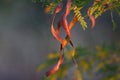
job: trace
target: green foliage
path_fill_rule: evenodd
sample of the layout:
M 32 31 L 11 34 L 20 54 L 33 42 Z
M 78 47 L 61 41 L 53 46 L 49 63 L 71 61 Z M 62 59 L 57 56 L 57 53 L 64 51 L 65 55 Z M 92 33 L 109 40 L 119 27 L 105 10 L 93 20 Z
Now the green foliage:
M 83 16 L 81 16 L 81 9 L 85 7 L 87 5 L 92 5 L 88 7 L 90 8 L 90 14 L 94 16 L 95 20 L 96 19 L 104 13 L 109 10 L 113 11 L 114 9 L 118 14 L 119 17 L 120 15 L 120 0 L 93 0 L 95 1 L 91 0 L 72 0 L 72 8 L 73 12 L 74 10 L 75 15 L 79 16 L 77 18 L 80 23 L 81 24 L 83 29 L 87 28 L 87 25 L 84 19 L 86 17 L 82 17 L 86 15 L 86 14 L 83 14 Z M 49 7 L 50 7 L 49 10 L 49 12 L 47 13 L 53 14 L 53 12 L 57 4 L 61 2 L 66 2 L 63 0 L 33 0 L 34 2 L 42 4 L 42 6 Z M 112 18 L 113 28 L 114 29 L 115 29 L 117 24 L 116 23 L 113 19 L 113 17 L 110 18 Z M 76 7 L 77 7 L 76 10 L 74 9 L 73 8 Z M 87 14 L 87 9 L 88 10 L 87 8 L 86 12 Z M 91 4 L 92 3 L 94 4 Z
M 96 50 L 95 52 L 91 52 L 86 48 L 77 47 L 75 50 L 76 50 L 75 58 L 77 62 L 78 66 L 73 72 L 73 76 L 71 76 L 71 79 L 73 80 L 77 79 L 78 80 L 85 80 L 83 76 L 84 74 L 82 73 L 86 73 L 87 77 L 91 80 L 99 80 L 97 79 L 104 80 L 119 80 L 120 78 L 120 63 L 119 65 L 120 61 L 120 45 L 110 44 L 112 45 L 108 46 L 105 43 L 101 46 L 96 46 Z M 70 50 L 68 50 L 68 51 L 64 53 L 64 62 L 61 67 L 60 70 L 59 70 L 54 74 L 53 75 L 48 77 L 44 77 L 44 79 L 42 80 L 64 80 L 64 79 L 67 75 L 69 71 L 74 65 L 72 62 L 72 54 L 71 56 L 72 51 Z M 59 58 L 59 54 L 55 53 L 52 53 L 48 55 L 48 61 L 44 63 L 39 66 L 38 67 L 37 71 L 40 71 L 44 69 L 50 65 L 55 64 L 56 60 Z M 94 79 L 94 77 L 99 77 L 96 79 Z M 91 73 L 94 72 L 94 74 Z M 98 76 L 101 75 L 101 77 Z
M 73 5 L 75 5 L 79 7 L 83 7 L 88 4 L 88 3 L 92 1 L 93 0 L 73 0 Z
M 87 27 L 87 24 L 84 19 L 84 18 L 81 13 L 80 10 L 83 8 L 81 7 L 78 8 L 77 6 L 73 6 L 72 10 L 74 11 L 75 16 L 76 16 L 78 21 L 79 21 L 84 31 Z

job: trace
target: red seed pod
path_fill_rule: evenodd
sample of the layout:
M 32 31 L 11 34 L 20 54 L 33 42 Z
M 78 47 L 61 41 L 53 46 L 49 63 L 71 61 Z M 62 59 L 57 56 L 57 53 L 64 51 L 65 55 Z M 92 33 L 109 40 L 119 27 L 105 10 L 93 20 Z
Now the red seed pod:
M 62 39 L 59 35 L 59 28 L 61 27 L 61 23 L 58 24 L 58 28 L 59 27 L 57 32 L 54 28 L 54 25 L 53 25 L 56 14 L 60 12 L 62 8 L 62 5 L 61 7 L 62 4 L 58 4 L 60 5 L 57 5 L 54 11 L 53 17 L 52 18 L 51 27 L 51 31 L 53 35 L 55 38 L 56 39 L 60 42 L 62 42 Z
M 60 66 L 61 65 L 63 61 L 63 57 L 61 53 L 60 56 L 58 63 L 52 68 L 52 69 L 47 72 L 46 71 L 46 76 L 49 76 L 53 74 L 59 70 Z
M 68 0 L 67 2 L 65 14 L 67 17 L 70 13 L 71 5 L 72 4 L 71 0 Z
M 63 61 L 63 59 L 62 52 L 65 47 L 69 42 L 70 44 L 71 45 L 73 49 L 72 54 L 72 56 L 73 58 L 75 53 L 74 46 L 71 40 L 70 39 L 70 31 L 73 27 L 76 22 L 77 22 L 77 17 L 76 19 L 75 15 L 73 19 L 70 23 L 69 25 L 67 20 L 68 19 L 66 19 L 70 12 L 71 2 L 71 0 L 67 0 L 69 1 L 67 2 L 65 11 L 61 17 L 61 18 L 58 23 L 57 26 L 56 30 L 55 28 L 54 30 L 54 25 L 53 25 L 56 14 L 60 12 L 62 8 L 60 3 L 58 6 L 57 5 L 54 11 L 53 18 L 52 16 L 51 30 L 52 33 L 55 38 L 56 39 L 61 43 L 60 52 L 60 57 L 56 65 L 50 70 L 46 73 L 46 76 L 49 76 L 53 74 L 57 71 L 58 71 Z M 65 38 L 63 39 L 60 37 L 59 32 L 60 34 L 60 29 L 62 26 L 67 34 Z M 75 63 L 75 62 L 74 58 L 73 59 L 73 63 Z
M 63 27 L 69 37 L 70 37 L 71 33 L 70 35 L 70 32 L 68 24 L 67 19 L 66 19 L 69 14 L 70 14 L 71 2 L 72 4 L 71 0 L 68 0 L 66 5 L 66 9 L 62 17 L 62 19 Z
M 68 36 L 70 37 L 71 33 L 70 35 L 70 32 L 67 20 L 65 15 L 63 15 L 62 19 L 63 27 Z
M 62 4 L 61 3 L 57 5 L 54 11 L 54 13 L 56 13 L 60 12 L 62 8 Z
M 95 26 L 95 20 L 94 16 L 90 14 L 90 7 L 87 12 L 90 19 L 92 23 L 92 28 L 96 27 Z

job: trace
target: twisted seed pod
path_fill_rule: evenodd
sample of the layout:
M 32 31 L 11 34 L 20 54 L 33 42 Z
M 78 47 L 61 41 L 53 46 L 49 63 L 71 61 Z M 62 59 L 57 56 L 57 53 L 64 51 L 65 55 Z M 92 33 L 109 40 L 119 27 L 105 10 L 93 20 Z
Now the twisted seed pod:
M 56 39 L 61 43 L 60 50 L 60 57 L 56 65 L 51 69 L 47 72 L 46 71 L 46 76 L 49 76 L 53 74 L 57 71 L 58 71 L 63 61 L 63 56 L 62 52 L 65 47 L 69 42 L 73 49 L 72 56 L 72 57 L 74 57 L 75 51 L 74 46 L 70 38 L 70 29 L 72 29 L 72 28 L 77 21 L 75 16 L 72 21 L 71 21 L 69 26 L 67 20 L 68 19 L 66 19 L 70 12 L 71 2 L 71 0 L 68 0 L 66 7 L 66 9 L 63 15 L 59 21 L 56 29 L 55 30 L 53 25 L 56 14 L 60 12 L 61 11 L 61 7 L 60 4 L 56 6 L 55 10 L 54 11 L 53 17 L 52 18 L 51 27 L 51 31 L 53 35 L 55 38 Z M 67 34 L 65 38 L 63 40 L 59 35 L 60 30 L 59 32 L 60 29 L 62 25 L 64 29 L 65 29 L 66 33 Z M 73 62 L 75 63 L 75 59 L 73 58 Z
M 52 18 L 51 27 L 51 31 L 53 35 L 58 41 L 62 42 L 62 38 L 58 35 L 60 34 L 57 34 L 54 28 L 53 24 L 56 14 L 60 12 L 61 10 L 61 5 L 59 5 L 61 4 L 57 5 L 54 11 L 54 13 Z M 46 76 L 49 76 L 53 74 L 57 71 L 58 71 L 63 61 L 63 58 L 61 50 L 60 52 L 60 57 L 56 65 L 51 69 L 47 72 L 46 71 Z

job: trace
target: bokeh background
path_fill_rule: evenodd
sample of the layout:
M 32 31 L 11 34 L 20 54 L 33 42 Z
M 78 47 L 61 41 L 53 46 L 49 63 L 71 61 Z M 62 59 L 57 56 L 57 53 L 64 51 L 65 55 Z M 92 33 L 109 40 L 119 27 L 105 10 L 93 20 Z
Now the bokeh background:
M 44 71 L 42 74 L 36 72 L 36 67 L 40 64 L 46 60 L 48 54 L 52 52 L 57 52 L 59 49 L 59 44 L 53 37 L 50 31 L 50 23 L 51 15 L 45 14 L 44 11 L 43 7 L 39 4 L 32 2 L 32 0 L 0 0 L 0 80 L 40 80 L 40 75 L 44 75 Z M 84 31 L 81 27 L 79 23 L 77 23 L 71 32 L 72 32 L 72 39 L 76 47 L 77 46 L 86 47 L 90 49 L 93 52 L 96 46 L 97 45 L 101 45 L 105 41 L 108 45 L 112 42 L 119 44 L 120 44 L 120 19 L 114 11 L 114 19 L 115 19 L 117 23 L 117 27 L 114 31 L 113 28 L 109 11 L 108 11 L 99 18 L 97 19 L 95 28 L 91 30 L 91 24 L 89 20 L 88 23 L 89 28 Z M 72 19 L 72 15 L 71 14 L 68 19 Z

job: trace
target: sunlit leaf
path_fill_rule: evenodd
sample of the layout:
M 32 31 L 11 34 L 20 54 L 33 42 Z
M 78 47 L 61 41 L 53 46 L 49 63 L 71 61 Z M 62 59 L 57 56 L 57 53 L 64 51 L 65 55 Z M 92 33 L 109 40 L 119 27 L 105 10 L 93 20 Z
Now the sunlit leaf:
M 84 19 L 84 17 L 82 17 L 82 15 L 80 11 L 82 8 L 83 7 L 79 7 L 79 9 L 77 6 L 73 6 L 73 10 L 75 15 L 77 19 L 80 23 L 84 31 L 87 27 L 87 24 Z
M 50 60 L 49 60 L 44 63 L 43 63 L 36 68 L 36 71 L 39 72 L 45 68 L 48 67 L 56 62 L 57 59 L 52 59 Z
M 74 72 L 74 76 L 73 80 L 83 80 L 82 78 L 82 74 L 81 73 L 77 68 Z
M 52 53 L 48 54 L 48 59 L 52 59 L 60 57 L 59 56 L 59 54 L 57 53 Z

